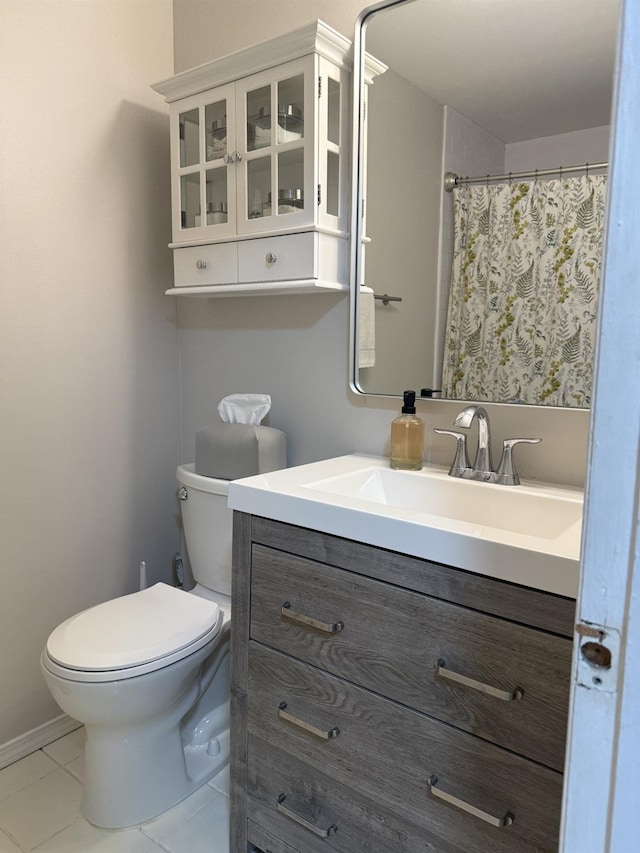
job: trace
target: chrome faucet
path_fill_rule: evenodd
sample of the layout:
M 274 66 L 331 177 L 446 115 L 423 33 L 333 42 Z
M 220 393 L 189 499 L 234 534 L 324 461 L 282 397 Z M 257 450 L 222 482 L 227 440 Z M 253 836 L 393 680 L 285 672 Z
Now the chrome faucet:
M 466 443 L 466 434 L 452 430 L 435 429 L 435 433 L 450 435 L 456 439 L 456 453 L 448 475 L 455 477 L 513 486 L 520 484 L 519 476 L 514 464 L 513 453 L 515 445 L 520 443 L 537 444 L 542 439 L 516 438 L 503 440 L 503 453 L 498 467 L 494 471 L 491 450 L 491 436 L 488 412 L 481 406 L 471 405 L 462 410 L 455 419 L 454 425 L 466 429 L 470 428 L 476 419 L 478 426 L 478 445 L 473 465 L 469 464 Z
M 476 455 L 470 473 L 465 478 L 492 482 L 495 474 L 493 468 L 490 439 L 490 426 L 488 413 L 482 406 L 467 406 L 456 418 L 453 425 L 465 428 L 470 428 L 475 418 L 478 424 L 478 443 Z

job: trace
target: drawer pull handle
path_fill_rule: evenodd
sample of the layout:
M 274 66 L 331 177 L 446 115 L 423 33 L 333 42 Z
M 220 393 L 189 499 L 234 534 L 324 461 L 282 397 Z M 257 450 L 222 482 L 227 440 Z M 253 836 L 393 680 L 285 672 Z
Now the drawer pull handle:
M 322 730 L 303 720 L 293 715 L 285 709 L 287 708 L 287 702 L 281 702 L 278 709 L 278 718 L 289 723 L 305 731 L 322 740 L 328 740 L 337 737 L 340 732 L 339 728 L 335 727 L 327 731 Z
M 442 678 L 452 681 L 486 694 L 503 701 L 514 701 L 522 699 L 524 692 L 521 688 L 517 687 L 512 691 L 504 691 L 479 681 L 470 678 L 447 668 L 444 660 L 440 659 L 436 665 L 436 676 Z
M 278 796 L 277 805 L 277 811 L 286 817 L 304 827 L 318 837 L 322 838 L 326 838 L 333 835 L 337 832 L 338 828 L 335 824 L 330 825 L 327 829 L 323 829 L 306 820 L 306 819 L 292 811 L 283 804 L 286 799 L 286 795 L 282 793 Z
M 433 775 L 428 779 L 429 791 L 433 796 L 450 804 L 496 827 L 503 827 L 511 825 L 514 821 L 514 815 L 508 812 L 502 817 L 496 817 L 437 787 L 438 777 Z
M 340 632 L 344 627 L 343 622 L 339 621 L 332 623 L 325 623 L 303 614 L 290 610 L 290 602 L 286 601 L 282 604 L 280 614 L 282 620 L 306 627 L 312 628 L 326 634 L 334 634 Z
M 268 252 L 265 257 L 266 263 L 271 265 L 276 263 L 277 259 L 277 255 L 276 254 L 272 252 Z
M 198 270 L 203 270 L 207 268 L 207 261 L 203 259 L 198 259 L 196 262 L 196 266 Z

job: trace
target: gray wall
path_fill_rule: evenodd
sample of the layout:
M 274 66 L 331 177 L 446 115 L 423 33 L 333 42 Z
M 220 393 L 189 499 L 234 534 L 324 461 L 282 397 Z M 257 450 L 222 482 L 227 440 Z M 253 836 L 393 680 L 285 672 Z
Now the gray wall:
M 357 396 L 348 389 L 348 299 L 329 295 L 196 300 L 181 297 L 178 308 L 180 328 L 180 364 L 182 387 L 183 459 L 192 460 L 194 431 L 217 418 L 216 405 L 224 395 L 235 392 L 259 392 L 272 394 L 273 404 L 269 424 L 284 430 L 289 438 L 291 465 L 353 451 L 388 452 L 389 423 L 399 409 L 399 401 Z M 337 0 L 291 3 L 287 0 L 265 0 L 259 4 L 248 0 L 224 3 L 219 0 L 174 0 L 175 71 L 183 70 L 309 22 L 318 16 L 352 39 L 360 3 Z M 587 412 L 496 406 L 489 407 L 496 438 L 515 436 L 542 436 L 543 445 L 521 448 L 521 474 L 555 482 L 578 484 L 584 482 L 588 420 Z M 432 436 L 431 427 L 450 425 L 461 405 L 442 401 L 418 404 L 418 413 L 426 419 L 428 440 L 427 458 L 444 463 L 450 460 L 451 446 L 445 437 Z
M 505 146 L 505 173 L 531 170 L 531 164 L 540 169 L 551 169 L 563 165 L 606 162 L 608 158 L 610 135 L 610 125 L 605 125 L 556 135 L 511 143 Z
M 148 84 L 171 74 L 172 33 L 171 0 L 93 1 L 3 0 L 0 4 L 0 80 L 2 203 L 0 211 L 0 563 L 0 746 L 60 714 L 41 677 L 39 658 L 50 631 L 64 619 L 90 605 L 136 589 L 139 561 L 146 560 L 151 580 L 171 578 L 171 559 L 179 545 L 174 474 L 179 455 L 178 349 L 174 302 L 162 295 L 171 278 L 171 257 L 166 245 L 170 227 L 168 125 L 165 105 Z
M 366 245 L 365 283 L 378 294 L 385 293 L 402 298 L 402 303 L 375 303 L 376 365 L 359 371 L 360 385 L 364 391 L 396 394 L 405 388 L 434 387 L 434 348 L 427 344 L 434 339 L 437 313 L 434 309 L 438 298 L 438 239 L 440 223 L 441 171 L 443 132 L 443 107 L 398 75 L 389 70 L 374 79 L 368 94 L 367 125 L 367 172 L 370 177 L 364 193 L 367 203 L 367 235 L 372 241 Z M 398 139 L 398 128 L 402 129 L 402 138 Z

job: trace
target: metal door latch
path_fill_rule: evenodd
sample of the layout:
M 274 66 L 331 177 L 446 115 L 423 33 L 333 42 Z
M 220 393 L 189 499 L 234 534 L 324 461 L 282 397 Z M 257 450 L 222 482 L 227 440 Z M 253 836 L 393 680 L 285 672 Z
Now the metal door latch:
M 607 626 L 602 626 L 590 623 L 578 623 L 575 628 L 578 651 L 578 657 L 576 679 L 579 686 L 614 694 L 617 690 L 620 642 L 620 635 L 618 631 Z

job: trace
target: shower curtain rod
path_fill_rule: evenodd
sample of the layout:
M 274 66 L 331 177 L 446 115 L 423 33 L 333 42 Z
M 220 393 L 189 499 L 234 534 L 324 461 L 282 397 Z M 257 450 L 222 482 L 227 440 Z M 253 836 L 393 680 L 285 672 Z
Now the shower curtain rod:
M 498 175 L 489 175 L 469 177 L 461 177 L 452 172 L 446 172 L 444 178 L 444 187 L 447 192 L 452 192 L 455 186 L 460 186 L 461 184 L 482 183 L 490 181 L 502 181 L 525 178 L 546 176 L 555 174 L 562 175 L 573 172 L 595 170 L 608 168 L 608 162 L 593 164 L 588 163 L 566 167 L 560 167 L 553 169 L 540 170 L 510 173 Z

